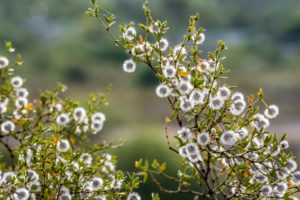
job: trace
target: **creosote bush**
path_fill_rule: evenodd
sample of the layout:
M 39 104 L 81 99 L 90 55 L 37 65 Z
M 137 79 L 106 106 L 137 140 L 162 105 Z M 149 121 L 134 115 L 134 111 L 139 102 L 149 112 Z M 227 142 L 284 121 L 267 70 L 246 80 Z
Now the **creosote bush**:
M 139 174 L 144 176 L 144 182 L 149 176 L 162 192 L 173 194 L 187 193 L 196 198 L 202 197 L 209 199 L 281 199 L 291 200 L 298 198 L 292 196 L 299 191 L 300 179 L 300 171 L 297 171 L 297 164 L 292 153 L 287 151 L 289 145 L 286 139 L 286 134 L 279 138 L 274 134 L 269 133 L 266 129 L 270 124 L 270 119 L 274 118 L 280 113 L 277 105 L 270 105 L 265 102 L 262 89 L 257 93 L 257 97 L 250 95 L 246 98 L 242 93 L 236 91 L 235 87 L 224 82 L 225 74 L 229 72 L 221 62 L 226 58 L 221 55 L 228 48 L 223 41 L 218 41 L 218 48 L 213 52 L 209 52 L 206 57 L 201 50 L 201 44 L 205 41 L 204 28 L 196 28 L 200 15 L 190 16 L 189 26 L 182 42 L 173 47 L 169 47 L 169 43 L 165 35 L 168 29 L 166 21 L 162 22 L 153 18 L 147 2 L 143 6 L 146 18 L 146 24 L 138 24 L 139 30 L 131 23 L 124 26 L 120 25 L 120 36 L 116 37 L 110 28 L 115 24 L 115 16 L 107 15 L 96 5 L 95 0 L 91 0 L 92 6 L 85 14 L 95 18 L 103 25 L 115 44 L 129 54 L 130 58 L 123 63 L 123 71 L 133 73 L 137 67 L 137 63 L 144 63 L 153 71 L 160 83 L 156 89 L 157 96 L 167 100 L 173 112 L 170 117 L 166 117 L 166 138 L 169 149 L 182 157 L 179 163 L 177 177 L 173 177 L 165 173 L 166 163 L 160 163 L 155 159 L 150 167 L 147 160 L 139 160 L 134 164 L 141 170 Z M 169 140 L 167 123 L 171 122 L 171 118 L 176 121 L 179 128 L 176 137 L 176 143 L 171 146 Z M 157 176 L 161 176 L 177 183 L 177 188 L 169 188 L 158 181 Z M 159 199 L 158 193 L 152 199 Z
M 23 64 L 19 54 L 15 59 L 13 55 L 14 49 L 11 43 L 7 42 L 6 47 L 7 52 L 0 55 L 0 142 L 7 151 L 11 160 L 0 165 L 0 199 L 11 200 L 42 200 L 51 199 L 55 200 L 88 199 L 102 200 L 109 199 L 139 199 L 139 197 L 133 190 L 138 187 L 139 183 L 138 177 L 116 170 L 116 157 L 105 152 L 109 149 L 122 145 L 109 143 L 91 146 L 88 142 L 88 135 L 95 134 L 102 130 L 106 118 L 104 114 L 98 111 L 100 106 L 108 104 L 104 94 L 92 94 L 86 109 L 70 98 L 61 98 L 61 93 L 66 90 L 66 86 L 60 85 L 54 90 L 41 93 L 39 99 L 30 100 L 30 93 L 24 86 L 25 80 L 14 74 L 14 70 Z M 109 92 L 109 86 L 105 92 Z M 16 60 L 12 64 L 12 59 Z

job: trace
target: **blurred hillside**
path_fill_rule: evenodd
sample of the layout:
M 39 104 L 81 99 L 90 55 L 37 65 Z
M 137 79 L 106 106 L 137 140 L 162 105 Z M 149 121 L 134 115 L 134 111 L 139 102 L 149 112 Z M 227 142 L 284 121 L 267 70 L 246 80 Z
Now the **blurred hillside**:
M 123 73 L 121 68 L 122 62 L 129 57 L 114 46 L 102 27 L 94 20 L 84 15 L 84 11 L 89 7 L 89 0 L 0 0 L 0 41 L 8 40 L 13 42 L 15 47 L 24 56 L 25 64 L 19 71 L 23 77 L 27 78 L 27 84 L 34 92 L 32 96 L 36 95 L 39 90 L 47 88 L 54 88 L 56 82 L 63 82 L 69 86 L 68 95 L 72 95 L 83 101 L 88 98 L 87 94 L 93 91 L 101 91 L 111 82 L 113 86 L 112 92 L 109 96 L 110 106 L 104 108 L 108 120 L 101 137 L 92 139 L 100 140 L 104 138 L 109 140 L 123 138 L 126 142 L 124 148 L 116 151 L 120 159 L 119 167 L 128 170 L 133 170 L 133 161 L 141 157 L 158 157 L 162 160 L 169 160 L 174 166 L 174 159 L 169 158 L 174 154 L 167 151 L 163 131 L 163 118 L 170 113 L 164 101 L 157 98 L 154 93 L 154 88 L 157 83 L 151 72 L 142 65 L 138 66 L 137 72 L 132 75 Z M 229 83 L 239 86 L 239 90 L 247 94 L 255 94 L 259 87 L 263 87 L 268 101 L 279 105 L 281 109 L 281 116 L 275 121 L 276 125 L 271 129 L 277 133 L 288 132 L 292 141 L 300 142 L 299 132 L 300 112 L 299 100 L 300 96 L 300 0 L 254 0 L 250 1 L 230 0 L 150 0 L 150 7 L 154 16 L 162 21 L 167 19 L 170 29 L 167 36 L 172 46 L 181 41 L 190 15 L 200 12 L 200 25 L 206 29 L 206 40 L 203 47 L 205 58 L 208 50 L 214 50 L 217 40 L 221 39 L 226 42 L 229 48 L 226 52 L 225 67 L 231 70 Z M 133 21 L 143 22 L 144 16 L 141 7 L 143 0 L 101 0 L 100 4 L 103 10 L 114 13 L 121 24 Z M 152 191 L 147 184 L 143 190 Z M 148 191 L 143 197 L 151 197 Z M 176 173 L 173 168 L 170 173 Z

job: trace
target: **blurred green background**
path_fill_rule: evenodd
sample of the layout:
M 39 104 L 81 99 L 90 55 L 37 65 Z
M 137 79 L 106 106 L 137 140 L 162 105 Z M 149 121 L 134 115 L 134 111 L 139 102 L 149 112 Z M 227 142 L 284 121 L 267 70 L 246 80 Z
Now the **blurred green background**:
M 168 161 L 169 173 L 176 174 L 176 158 L 173 153 L 168 151 L 163 129 L 164 119 L 170 112 L 165 101 L 155 97 L 154 88 L 157 83 L 151 72 L 144 65 L 139 65 L 135 74 L 127 74 L 122 72 L 122 62 L 129 57 L 119 49 L 115 47 L 101 26 L 95 20 L 84 15 L 85 10 L 89 7 L 89 0 L 0 0 L 0 41 L 8 40 L 13 42 L 15 47 L 24 57 L 25 65 L 17 71 L 27 80 L 26 86 L 32 91 L 32 97 L 36 96 L 41 89 L 53 89 L 57 82 L 63 82 L 69 86 L 68 94 L 81 101 L 88 100 L 88 94 L 94 91 L 103 91 L 106 85 L 112 83 L 112 91 L 108 98 L 111 105 L 102 109 L 108 119 L 101 134 L 93 138 L 94 141 L 125 139 L 124 147 L 113 152 L 117 154 L 119 162 L 118 168 L 128 171 L 134 171 L 134 161 L 141 157 L 156 158 L 161 161 Z M 168 20 L 170 29 L 166 36 L 169 40 L 172 46 L 177 44 L 182 40 L 190 15 L 200 12 L 200 25 L 206 29 L 206 41 L 202 47 L 204 51 L 203 58 L 208 50 L 214 50 L 217 40 L 221 39 L 226 42 L 229 48 L 226 52 L 225 67 L 233 71 L 229 74 L 229 83 L 239 86 L 239 90 L 247 95 L 255 94 L 259 87 L 263 87 L 267 102 L 276 104 L 280 106 L 281 115 L 276 119 L 270 129 L 279 134 L 287 132 L 296 154 L 300 152 L 299 144 L 300 112 L 300 4 L 300 0 L 245 0 L 150 0 L 150 6 L 155 19 Z M 105 10 L 115 13 L 119 23 L 123 24 L 131 21 L 144 22 L 144 16 L 141 7 L 144 0 L 102 0 L 97 3 Z M 154 184 L 145 184 L 139 191 L 145 199 L 150 199 L 151 191 L 158 191 Z M 167 195 L 161 198 L 177 200 L 188 197 Z

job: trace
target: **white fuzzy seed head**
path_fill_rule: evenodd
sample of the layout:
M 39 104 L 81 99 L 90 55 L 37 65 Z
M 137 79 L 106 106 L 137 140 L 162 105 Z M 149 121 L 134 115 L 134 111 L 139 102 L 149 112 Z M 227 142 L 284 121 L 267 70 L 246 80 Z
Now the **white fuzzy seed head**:
M 133 192 L 129 194 L 127 198 L 127 200 L 141 200 L 141 198 L 139 194 L 135 192 Z
M 129 27 L 125 32 L 123 35 L 125 39 L 129 40 L 133 40 L 136 35 L 136 31 L 134 27 Z
M 18 97 L 20 98 L 17 98 L 15 102 L 15 106 L 18 108 L 22 108 L 26 106 L 28 103 L 28 99 L 23 97 Z
M 156 89 L 156 93 L 158 97 L 163 98 L 165 98 L 169 96 L 171 92 L 170 88 L 165 84 L 161 83 L 163 84 L 158 85 Z
M 218 110 L 222 108 L 224 106 L 224 102 L 220 97 L 216 96 L 217 97 L 211 98 L 210 99 L 209 107 L 214 110 Z
M 162 51 L 166 51 L 169 45 L 169 43 L 167 39 L 163 38 L 158 42 L 157 41 L 156 47 Z
M 99 132 L 103 129 L 103 122 L 99 121 L 94 121 L 93 123 L 92 121 L 91 128 L 93 130 L 93 134 L 97 134 Z
M 136 68 L 136 64 L 133 60 L 129 59 L 129 60 L 124 61 L 123 66 L 123 70 L 128 73 L 132 73 L 134 72 Z
M 179 137 L 184 141 L 182 142 L 187 142 L 185 141 L 192 139 L 192 134 L 190 129 L 185 127 L 182 127 L 182 128 L 177 131 L 179 132 L 177 132 Z
M 96 112 L 98 113 L 94 113 L 91 118 L 92 122 L 96 122 L 97 121 L 101 122 L 105 122 L 106 118 L 105 114 L 101 112 Z
M 209 65 L 208 70 L 210 72 L 214 72 L 218 70 L 219 62 L 217 65 L 215 61 L 211 60 L 208 61 Z
M 57 124 L 63 126 L 68 124 L 69 120 L 69 118 L 68 114 L 61 114 L 57 117 L 56 122 Z
M 234 115 L 240 115 L 245 110 L 246 106 L 246 104 L 244 100 L 238 100 L 234 101 L 230 108 L 230 112 Z
M 264 114 L 267 118 L 272 119 L 277 117 L 279 113 L 279 109 L 278 106 L 274 105 L 270 105 L 264 112 Z
M 73 113 L 73 117 L 75 121 L 80 122 L 84 121 L 85 117 L 86 117 L 86 113 L 85 109 L 81 107 L 76 107 L 78 108 L 75 108 Z
M 268 119 L 263 116 L 264 115 L 257 113 L 259 114 L 254 115 L 255 120 L 251 123 L 256 129 L 260 130 L 261 128 L 265 128 L 264 129 L 268 127 L 269 125 L 270 124 Z
M 297 171 L 292 174 L 291 175 L 292 184 L 297 186 L 300 185 L 300 171 Z
M 202 158 L 200 154 L 199 153 L 199 152 L 195 154 L 188 154 L 188 158 L 190 161 L 195 163 L 201 160 L 202 160 Z
M 186 146 L 181 146 L 183 147 L 180 147 L 178 151 L 180 153 L 178 154 L 185 158 L 187 158 L 188 155 L 186 150 Z
M 274 193 L 280 196 L 283 196 L 285 193 L 288 187 L 287 188 L 287 183 L 279 182 L 281 183 L 277 183 L 274 187 L 273 189 Z
M 231 92 L 229 88 L 225 86 L 221 86 L 223 87 L 220 87 L 218 93 L 219 97 L 223 100 L 227 100 L 230 96 Z
M 14 76 L 11 80 L 11 85 L 15 88 L 19 88 L 23 85 L 23 81 L 21 77 L 17 76 L 15 78 Z
M 15 199 L 18 200 L 27 200 L 29 199 L 29 195 L 30 195 L 28 190 L 24 188 L 18 188 L 15 193 L 14 196 Z
M 236 93 L 232 94 L 231 98 L 233 102 L 237 101 L 238 100 L 244 100 L 244 95 L 243 94 L 239 92 L 234 92 Z
M 88 153 L 84 153 L 80 156 L 80 160 L 86 164 L 86 165 L 90 165 L 91 164 L 93 159 L 91 155 Z
M 184 97 L 180 97 L 181 104 L 180 105 L 180 109 L 185 112 L 187 112 L 191 111 L 194 107 L 194 106 L 193 102 L 188 99 Z
M 223 145 L 226 146 L 232 146 L 237 142 L 237 138 L 236 135 L 233 131 L 227 131 L 225 132 L 221 135 L 221 136 L 220 140 Z
M 208 132 L 204 132 L 199 134 L 198 133 L 197 140 L 198 144 L 202 145 L 200 146 L 205 146 L 209 144 L 210 142 L 210 136 Z
M 194 89 L 191 93 L 189 98 L 191 102 L 193 102 L 194 105 L 199 105 L 200 103 L 200 105 L 204 103 L 204 95 L 201 91 L 200 89 Z
M 209 67 L 209 64 L 206 60 L 202 60 L 204 61 L 199 62 L 197 66 L 197 68 L 200 72 L 204 72 L 208 71 Z
M 261 188 L 260 193 L 261 191 L 262 196 L 267 197 L 271 196 L 272 191 L 272 187 L 268 185 L 263 185 Z
M 248 134 L 248 130 L 244 127 L 243 127 L 237 131 L 238 134 L 240 138 L 243 138 L 247 136 Z
M 264 183 L 268 181 L 268 178 L 264 175 L 262 173 L 258 173 L 255 177 L 256 181 L 260 183 Z
M 153 34 L 158 34 L 160 32 L 160 28 L 158 22 L 155 22 L 151 24 L 149 28 L 150 32 Z
M 286 140 L 284 140 L 280 142 L 280 147 L 283 149 L 285 149 L 289 148 L 289 142 Z
M 177 58 L 182 55 L 187 53 L 185 47 L 182 47 L 181 43 L 180 45 L 175 46 L 173 50 L 174 56 L 176 58 Z
M 97 177 L 95 177 L 95 179 L 94 177 L 90 183 L 90 186 L 92 190 L 99 190 L 103 185 L 103 180 L 101 178 Z
M 171 66 L 168 66 L 164 68 L 163 71 L 163 75 L 167 78 L 174 78 L 176 74 L 176 70 L 175 67 Z
M 202 44 L 205 40 L 205 36 L 204 33 L 197 34 L 199 33 L 194 33 L 193 35 L 192 33 L 191 39 L 198 45 Z
M 291 158 L 288 162 L 287 166 L 285 167 L 290 171 L 288 172 L 292 172 L 296 170 L 297 168 L 297 162 L 292 159 Z
M 65 152 L 69 150 L 70 146 L 69 142 L 68 141 L 68 140 L 63 139 L 61 140 L 57 143 L 57 150 L 60 152 Z
M 16 90 L 16 95 L 17 97 L 21 97 L 26 98 L 27 97 L 29 93 L 27 89 L 25 88 L 20 88 Z
M 188 143 L 186 146 L 186 151 L 188 155 L 194 155 L 199 153 L 199 151 L 197 145 L 194 143 Z
M 9 64 L 9 61 L 6 57 L 0 56 L 0 69 L 6 68 Z
M 161 62 L 161 67 L 164 68 L 168 66 L 169 66 L 169 59 L 166 57 L 162 57 Z
M 188 82 L 184 81 L 180 81 L 180 82 L 177 89 L 178 89 L 181 94 L 184 95 L 190 93 L 193 88 L 193 86 Z
M 15 130 L 15 126 L 13 122 L 9 120 L 4 122 L 1 124 L 1 131 L 3 135 L 5 135 L 14 131 Z

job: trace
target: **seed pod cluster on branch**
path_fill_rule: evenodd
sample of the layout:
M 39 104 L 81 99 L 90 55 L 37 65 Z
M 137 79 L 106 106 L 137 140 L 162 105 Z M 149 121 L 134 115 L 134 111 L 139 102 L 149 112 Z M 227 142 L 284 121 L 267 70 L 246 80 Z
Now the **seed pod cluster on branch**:
M 205 40 L 204 28 L 197 28 L 198 14 L 190 17 L 188 29 L 182 41 L 173 47 L 169 45 L 174 43 L 167 40 L 166 34 L 168 29 L 166 21 L 162 22 L 153 18 L 147 2 L 143 6 L 146 18 L 146 24 L 138 24 L 139 29 L 132 24 L 120 26 L 120 36 L 116 37 L 111 30 L 112 25 L 116 23 L 113 15 L 108 16 L 93 2 L 86 14 L 95 18 L 103 25 L 115 44 L 129 54 L 130 58 L 123 63 L 123 71 L 132 73 L 137 69 L 139 63 L 145 63 L 153 72 L 160 83 L 155 90 L 157 96 L 167 100 L 173 112 L 170 117 L 174 119 L 179 127 L 175 138 L 177 142 L 171 147 L 166 125 L 166 135 L 169 149 L 180 155 L 182 159 L 179 166 L 178 177 L 173 177 L 164 173 L 166 163 L 160 164 L 154 159 L 151 170 L 147 161 L 140 160 L 136 162 L 136 167 L 141 168 L 145 181 L 149 175 L 162 192 L 173 194 L 180 193 L 188 193 L 197 197 L 204 197 L 208 199 L 297 199 L 292 195 L 299 192 L 300 176 L 293 154 L 287 151 L 289 146 L 284 133 L 280 138 L 267 131 L 271 120 L 279 114 L 279 108 L 275 105 L 270 105 L 266 103 L 262 89 L 257 94 L 257 98 L 252 95 L 246 97 L 232 86 L 224 82 L 225 76 L 228 72 L 221 62 L 226 58 L 221 55 L 228 48 L 222 40 L 217 42 L 218 46 L 216 50 L 204 55 L 200 47 Z M 178 184 L 178 189 L 171 189 L 163 186 L 155 176 L 162 176 Z M 159 199 L 156 194 L 152 199 Z M 168 117 L 166 122 L 171 122 Z
M 13 58 L 14 49 L 9 41 L 7 45 L 7 52 L 0 55 L 0 142 L 5 148 L 10 157 L 10 162 L 4 163 L 1 159 L 0 172 L 0 199 L 11 200 L 36 200 L 55 199 L 59 200 L 86 199 L 104 200 L 109 199 L 130 199 L 137 194 L 132 191 L 139 186 L 139 179 L 134 174 L 128 175 L 121 171 L 116 169 L 116 157 L 105 152 L 110 149 L 118 147 L 122 144 L 105 143 L 98 145 L 89 145 L 88 136 L 100 132 L 106 119 L 104 114 L 98 111 L 100 106 L 108 104 L 104 93 L 90 95 L 90 100 L 86 109 L 70 98 L 61 98 L 61 93 L 65 91 L 66 87 L 60 84 L 55 90 L 41 93 L 38 99 L 31 100 L 29 90 L 24 87 L 25 82 L 23 78 L 14 75 L 14 71 L 22 64 L 21 55 L 17 56 L 16 60 L 13 64 L 8 58 Z M 105 91 L 109 93 L 109 86 Z

